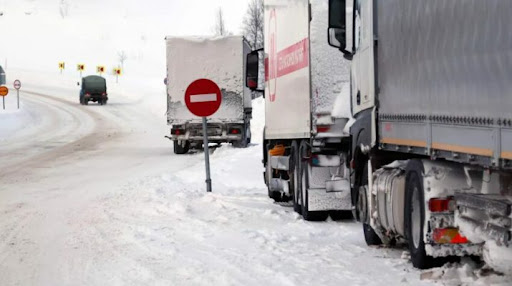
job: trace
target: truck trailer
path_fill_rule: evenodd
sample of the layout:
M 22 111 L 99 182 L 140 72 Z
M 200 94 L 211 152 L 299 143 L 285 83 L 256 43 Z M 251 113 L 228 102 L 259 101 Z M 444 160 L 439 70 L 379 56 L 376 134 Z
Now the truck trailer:
M 362 223 L 367 244 L 372 245 L 407 241 L 413 265 L 418 268 L 428 268 L 444 261 L 444 257 L 472 255 L 482 256 L 489 265 L 500 271 L 511 271 L 512 144 L 512 20 L 512 2 L 498 0 L 476 1 L 450 0 L 427 1 L 389 0 L 376 1 L 354 0 L 330 0 L 328 39 L 331 45 L 340 49 L 346 59 L 351 60 L 351 107 L 355 122 L 350 128 L 351 146 L 350 154 L 352 201 L 357 217 Z
M 244 79 L 245 62 L 246 56 L 251 50 L 246 40 L 241 36 L 230 36 L 226 37 L 205 38 L 183 37 L 166 37 L 167 49 L 167 122 L 171 127 L 171 135 L 166 137 L 174 142 L 174 153 L 179 154 L 186 154 L 190 148 L 201 148 L 203 141 L 202 119 L 192 114 L 188 109 L 185 103 L 185 91 L 190 84 L 199 79 L 210 79 L 218 85 L 222 93 L 222 103 L 218 111 L 208 119 L 207 131 L 209 142 L 214 143 L 231 143 L 237 147 L 245 147 L 251 142 L 250 120 L 252 116 L 252 98 L 251 91 L 245 86 Z
M 264 33 L 265 99 L 265 121 L 263 151 L 264 178 L 270 197 L 279 202 L 293 202 L 294 209 L 307 220 L 325 220 L 330 214 L 336 217 L 351 216 L 351 208 L 349 174 L 346 165 L 346 155 L 350 145 L 349 134 L 343 130 L 349 119 L 332 113 L 339 92 L 332 88 L 333 84 L 326 80 L 323 74 L 330 65 L 339 60 L 337 52 L 333 53 L 325 41 L 325 34 L 327 12 L 323 17 L 311 14 L 317 7 L 311 7 L 309 0 L 265 0 L 264 5 L 264 15 L 265 29 Z M 251 88 L 255 89 L 259 73 L 258 64 L 262 51 L 254 51 L 248 57 L 247 82 Z M 314 22 L 325 23 L 321 31 L 315 29 Z

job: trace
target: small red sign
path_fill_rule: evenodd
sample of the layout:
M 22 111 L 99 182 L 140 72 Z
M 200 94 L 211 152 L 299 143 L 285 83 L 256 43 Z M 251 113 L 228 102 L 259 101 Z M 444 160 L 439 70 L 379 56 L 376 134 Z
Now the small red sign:
M 21 82 L 19 80 L 15 80 L 14 83 L 14 87 L 17 91 L 18 90 L 21 88 Z
M 190 112 L 199 117 L 207 117 L 213 115 L 219 108 L 222 102 L 222 94 L 220 89 L 216 83 L 210 80 L 206 79 L 199 79 L 190 84 L 187 89 L 185 93 L 185 101 L 186 105 Z

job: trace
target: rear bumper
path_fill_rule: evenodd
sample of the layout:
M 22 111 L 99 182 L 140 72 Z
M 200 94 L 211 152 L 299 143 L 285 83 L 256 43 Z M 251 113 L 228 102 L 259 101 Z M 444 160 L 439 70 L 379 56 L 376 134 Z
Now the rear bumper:
M 108 100 L 108 95 L 96 94 L 93 94 L 89 95 L 84 95 L 84 98 L 88 100 L 94 100 L 92 101 L 99 100 Z
M 480 241 L 493 240 L 499 245 L 509 246 L 512 241 L 512 201 L 510 197 L 498 195 L 474 194 L 455 194 L 455 198 L 457 205 L 457 212 L 455 218 L 457 225 L 464 234 L 472 241 Z
M 207 129 L 209 142 L 216 143 L 241 141 L 244 137 L 243 133 L 246 126 L 242 123 L 208 123 Z M 195 141 L 200 142 L 204 141 L 203 128 L 202 124 L 187 124 L 180 126 L 173 126 L 171 130 L 171 134 L 168 138 L 174 141 Z M 177 129 L 181 130 L 181 135 L 173 134 L 172 129 Z M 240 132 L 237 134 L 230 134 L 229 130 L 236 129 Z

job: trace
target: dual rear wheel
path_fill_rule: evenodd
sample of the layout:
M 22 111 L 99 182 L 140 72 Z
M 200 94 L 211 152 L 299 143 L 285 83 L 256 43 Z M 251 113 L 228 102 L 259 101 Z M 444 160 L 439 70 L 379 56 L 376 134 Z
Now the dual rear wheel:
M 293 171 L 290 180 L 292 182 L 291 187 L 293 198 L 294 210 L 298 213 L 302 215 L 305 220 L 310 221 L 325 221 L 329 215 L 329 211 L 310 211 L 308 203 L 309 173 L 309 163 L 307 159 L 309 147 L 306 141 L 302 141 L 299 145 L 295 140 L 292 145 Z

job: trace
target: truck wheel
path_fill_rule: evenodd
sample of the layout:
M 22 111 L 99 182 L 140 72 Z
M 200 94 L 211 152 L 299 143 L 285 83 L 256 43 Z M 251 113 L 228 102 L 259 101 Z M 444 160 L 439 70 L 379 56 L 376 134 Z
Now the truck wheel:
M 434 261 L 433 257 L 427 255 L 425 249 L 424 234 L 425 208 L 423 187 L 420 178 L 421 170 L 412 170 L 407 174 L 406 181 L 405 215 L 405 227 L 411 259 L 414 267 L 421 269 L 426 269 L 434 266 Z M 410 164 L 414 168 L 416 164 Z
M 301 215 L 302 211 L 300 200 L 300 187 L 299 189 L 300 181 L 300 167 L 299 150 L 297 141 L 293 141 L 291 147 L 290 157 L 292 158 L 291 162 L 291 166 L 292 170 L 290 173 L 290 192 L 293 197 L 293 201 L 294 211 Z
M 88 105 L 88 99 L 84 98 L 83 103 L 84 105 Z
M 361 184 L 358 188 L 356 206 L 356 212 L 359 219 L 363 224 L 363 231 L 365 239 L 366 244 L 369 246 L 381 245 L 382 243 L 381 239 L 376 233 L 369 223 L 370 219 L 368 215 L 369 210 L 368 209 L 367 195 L 368 181 L 368 161 L 365 160 L 360 179 Z
M 189 151 L 190 145 L 189 141 L 185 141 L 185 142 L 184 146 L 182 146 L 177 142 L 179 141 L 175 140 L 173 141 L 174 149 L 174 153 L 177 154 L 185 154 Z
M 327 211 L 309 211 L 308 206 L 308 189 L 309 185 L 308 170 L 308 161 L 303 160 L 307 155 L 307 147 L 304 140 L 301 144 L 299 155 L 300 154 L 299 158 L 300 166 L 300 184 L 299 182 L 300 189 L 301 203 L 302 215 L 305 221 L 325 221 L 329 214 Z

